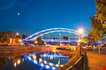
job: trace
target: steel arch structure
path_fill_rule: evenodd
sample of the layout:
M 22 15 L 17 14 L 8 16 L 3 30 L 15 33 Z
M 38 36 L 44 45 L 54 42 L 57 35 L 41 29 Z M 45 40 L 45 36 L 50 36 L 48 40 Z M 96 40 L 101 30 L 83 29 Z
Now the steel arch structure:
M 47 34 L 57 32 L 65 32 L 72 33 L 76 35 L 78 35 L 78 32 L 72 29 L 66 28 L 49 28 L 51 29 L 46 29 L 35 33 L 31 35 L 24 39 L 24 40 L 28 41 L 32 40 L 36 40 L 36 38 L 40 37 Z

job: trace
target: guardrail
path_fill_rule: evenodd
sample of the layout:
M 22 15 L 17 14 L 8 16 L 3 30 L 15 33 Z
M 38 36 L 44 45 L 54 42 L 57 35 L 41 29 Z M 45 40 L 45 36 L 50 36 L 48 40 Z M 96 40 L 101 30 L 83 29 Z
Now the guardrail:
M 76 65 L 79 65 L 77 64 L 81 61 L 82 57 L 82 55 L 75 63 L 66 69 L 67 70 L 73 69 Z
M 75 56 L 71 59 L 70 60 L 67 64 L 65 64 L 63 68 L 61 67 L 59 67 L 59 70 L 88 70 L 88 62 L 86 52 L 84 51 L 80 56 L 78 55 Z
M 86 52 L 84 51 L 82 53 L 80 53 L 80 48 L 77 49 L 77 51 L 76 51 L 76 55 L 72 56 L 72 58 L 69 61 L 68 63 L 64 65 L 64 67 L 59 67 L 59 70 L 87 70 L 89 68 L 87 67 L 87 56 L 86 56 Z M 1 55 L 6 56 L 11 54 L 11 55 L 16 55 L 16 56 L 22 54 L 22 53 L 26 53 L 26 52 L 32 52 L 32 51 L 35 51 L 35 50 L 38 51 L 41 50 L 41 48 L 38 48 L 38 49 L 35 48 L 35 49 L 30 47 L 27 47 L 27 48 L 26 47 L 24 48 L 24 47 L 11 47 L 11 48 L 10 47 L 4 48 L 4 49 L 1 49 L 1 53 L 4 53 Z M 12 50 L 10 51 L 10 50 Z M 16 52 L 14 53 L 14 52 Z M 1 47 L 2 48 L 2 47 Z M 12 49 L 11 49 L 12 48 Z M 3 51 L 3 52 L 2 51 Z M 8 53 L 8 54 L 7 54 Z

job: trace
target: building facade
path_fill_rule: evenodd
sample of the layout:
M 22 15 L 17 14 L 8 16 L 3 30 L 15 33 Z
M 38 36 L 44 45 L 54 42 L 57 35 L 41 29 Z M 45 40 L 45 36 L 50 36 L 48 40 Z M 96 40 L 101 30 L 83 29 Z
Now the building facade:
M 14 45 L 18 44 L 20 39 L 21 39 L 21 37 L 18 33 L 14 32 L 0 32 L 0 45 Z

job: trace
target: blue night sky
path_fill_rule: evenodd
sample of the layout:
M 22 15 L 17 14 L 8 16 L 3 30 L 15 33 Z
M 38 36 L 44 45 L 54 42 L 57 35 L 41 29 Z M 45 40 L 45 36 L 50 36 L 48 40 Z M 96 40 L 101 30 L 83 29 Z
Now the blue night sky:
M 90 17 L 94 15 L 95 15 L 95 1 L 93 0 L 0 0 L 0 31 L 11 31 L 27 33 L 33 33 L 44 29 L 53 28 L 61 27 L 73 29 L 77 29 L 79 27 L 83 27 L 87 31 L 91 29 L 91 24 Z

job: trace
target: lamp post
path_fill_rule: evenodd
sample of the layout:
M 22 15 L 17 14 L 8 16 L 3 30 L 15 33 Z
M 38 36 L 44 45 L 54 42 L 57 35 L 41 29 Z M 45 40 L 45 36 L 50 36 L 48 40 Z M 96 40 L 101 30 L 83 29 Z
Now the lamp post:
M 81 47 L 82 35 L 84 33 L 84 29 L 83 28 L 79 28 L 78 31 L 79 38 L 78 42 L 78 46 L 80 46 L 80 54 L 81 56 L 82 47 Z

